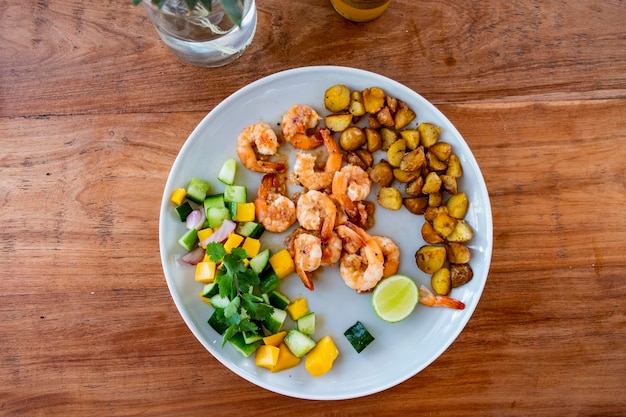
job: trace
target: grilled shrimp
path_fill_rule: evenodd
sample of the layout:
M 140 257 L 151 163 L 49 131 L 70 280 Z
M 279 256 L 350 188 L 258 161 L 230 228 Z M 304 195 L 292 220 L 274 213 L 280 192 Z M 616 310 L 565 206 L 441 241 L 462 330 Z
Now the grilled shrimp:
M 295 223 L 296 219 L 296 207 L 292 200 L 284 195 L 284 180 L 274 174 L 266 174 L 262 179 L 256 197 L 254 201 L 256 216 L 259 221 L 268 231 L 278 233 L 285 231 Z
M 383 277 L 384 267 L 384 259 L 382 251 L 376 240 L 359 227 L 349 222 L 345 225 L 355 231 L 359 236 L 361 248 L 358 252 L 352 253 L 345 253 L 340 260 L 340 274 L 347 286 L 359 292 L 364 292 L 372 290 Z
M 328 241 L 333 231 L 336 217 L 336 208 L 335 204 L 328 195 L 322 192 L 314 190 L 310 190 L 301 194 L 297 201 L 296 208 L 296 214 L 298 222 L 303 228 L 313 231 L 319 231 L 323 241 Z
M 331 186 L 335 172 L 340 169 L 343 157 L 333 137 L 327 129 L 321 129 L 320 133 L 322 137 L 326 148 L 329 154 L 323 171 L 318 171 L 315 169 L 316 161 L 316 157 L 310 153 L 300 152 L 297 153 L 293 171 L 295 180 L 309 190 L 321 190 Z
M 257 123 L 248 126 L 242 130 L 238 137 L 237 148 L 237 153 L 243 165 L 247 168 L 257 172 L 268 173 L 283 172 L 286 168 L 286 163 L 274 162 L 259 159 L 259 155 L 271 156 L 276 154 L 278 150 L 279 144 L 276 134 L 268 124 L 264 123 Z
M 309 150 L 320 146 L 323 142 L 322 138 L 316 135 L 307 135 L 308 131 L 316 128 L 321 118 L 314 109 L 306 105 L 299 104 L 293 106 L 283 115 L 282 122 L 282 131 L 286 141 L 293 145 L 295 148 Z

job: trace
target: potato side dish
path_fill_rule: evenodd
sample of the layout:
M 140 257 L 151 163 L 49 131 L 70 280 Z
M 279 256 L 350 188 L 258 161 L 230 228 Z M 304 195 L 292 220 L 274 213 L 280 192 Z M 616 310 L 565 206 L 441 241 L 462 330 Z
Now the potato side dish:
M 388 95 L 379 87 L 366 88 L 362 91 L 351 91 L 346 85 L 337 84 L 327 89 L 324 95 L 324 106 L 332 113 L 325 117 L 325 125 L 333 131 L 340 133 L 339 144 L 351 162 L 367 171 L 371 180 L 380 187 L 377 198 L 379 205 L 389 210 L 398 210 L 404 207 L 414 214 L 424 216 L 425 221 L 421 230 L 422 237 L 426 243 L 415 252 L 415 261 L 420 270 L 431 275 L 431 286 L 438 295 L 449 295 L 452 289 L 469 282 L 474 275 L 470 266 L 471 253 L 466 244 L 473 236 L 473 230 L 464 219 L 469 206 L 468 196 L 458 189 L 458 181 L 463 175 L 460 159 L 454 152 L 451 145 L 439 139 L 443 128 L 431 123 L 423 122 L 412 125 L 418 115 L 404 102 Z M 376 153 L 384 153 L 383 158 L 374 159 Z M 365 128 L 358 125 L 362 120 L 366 121 Z

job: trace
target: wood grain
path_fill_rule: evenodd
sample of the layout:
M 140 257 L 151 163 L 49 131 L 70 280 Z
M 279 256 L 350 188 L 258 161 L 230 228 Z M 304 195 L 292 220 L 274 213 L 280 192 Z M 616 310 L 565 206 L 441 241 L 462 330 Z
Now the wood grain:
M 122 2 L 0 1 L 0 206 L 3 217 L 0 238 L 0 414 L 4 416 L 126 416 L 235 415 L 260 409 L 267 415 L 361 416 L 422 415 L 453 416 L 622 416 L 625 410 L 626 356 L 626 214 L 626 112 L 626 10 L 621 1 L 539 2 L 524 0 L 509 4 L 492 1 L 395 1 L 381 19 L 364 25 L 342 20 L 325 0 L 297 1 L 259 0 L 259 28 L 253 44 L 235 64 L 210 71 L 178 62 L 161 44 L 142 11 Z M 384 392 L 354 400 L 324 402 L 293 399 L 261 389 L 227 370 L 197 342 L 178 314 L 163 278 L 158 249 L 158 210 L 167 173 L 185 139 L 210 109 L 241 87 L 265 75 L 300 65 L 350 65 L 388 75 L 426 96 L 456 125 L 475 155 L 488 186 L 494 218 L 494 249 L 490 273 L 481 301 L 464 331 L 443 355 L 419 374 Z

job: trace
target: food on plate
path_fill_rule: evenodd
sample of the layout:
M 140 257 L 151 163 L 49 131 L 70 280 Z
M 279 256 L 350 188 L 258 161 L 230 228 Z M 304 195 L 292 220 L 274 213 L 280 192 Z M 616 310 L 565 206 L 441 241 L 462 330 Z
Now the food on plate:
M 358 321 L 345 331 L 344 335 L 358 354 L 361 352 L 375 340 L 374 336 L 370 333 L 366 327 L 359 321 Z
M 341 148 L 346 151 L 352 151 L 361 148 L 366 142 L 366 136 L 363 130 L 356 126 L 350 126 L 342 131 L 339 138 L 339 144 Z
M 340 112 L 346 110 L 350 106 L 352 98 L 350 89 L 346 86 L 341 84 L 337 84 L 330 87 L 325 91 L 324 98 L 324 106 L 330 111 L 335 113 Z
M 282 162 L 273 162 L 261 158 L 261 155 L 265 157 L 275 155 L 278 150 L 278 139 L 273 129 L 266 123 L 258 123 L 245 127 L 239 135 L 237 142 L 237 153 L 242 164 L 247 168 L 253 171 L 268 173 L 283 172 L 286 168 L 286 164 Z
M 322 117 L 308 104 L 296 104 L 283 113 L 280 135 L 267 123 L 261 122 L 244 127 L 237 138 L 237 154 L 244 168 L 263 174 L 253 201 L 248 201 L 246 186 L 236 184 L 237 160 L 230 158 L 225 160 L 216 177 L 225 190 L 218 193 L 208 181 L 192 178 L 186 188 L 175 188 L 170 197 L 176 213 L 187 229 L 177 242 L 187 251 L 179 260 L 195 267 L 194 279 L 203 286 L 199 296 L 214 309 L 207 322 L 222 336 L 223 345 L 227 343 L 246 357 L 255 353 L 255 364 L 274 373 L 297 366 L 303 357 L 308 372 L 315 377 L 327 374 L 340 352 L 329 336 L 315 338 L 317 315 L 310 311 L 305 296 L 291 300 L 280 291 L 281 282 L 295 272 L 308 290 L 315 290 L 316 271 L 324 267 L 337 267 L 338 275 L 348 287 L 359 293 L 371 293 L 373 310 L 381 320 L 394 323 L 407 318 L 417 305 L 463 309 L 465 304 L 449 296 L 453 290 L 472 279 L 471 252 L 466 243 L 473 238 L 473 231 L 466 218 L 470 200 L 461 188 L 463 183 L 461 162 L 450 144 L 440 140 L 442 128 L 429 122 L 416 123 L 417 114 L 406 104 L 377 86 L 354 92 L 345 85 L 337 84 L 325 90 L 324 105 L 331 113 Z M 392 210 L 406 209 L 424 218 L 420 235 L 426 243 L 415 252 L 415 263 L 419 270 L 430 275 L 431 291 L 400 271 L 401 248 L 389 237 L 372 234 L 368 231 L 374 224 L 375 205 L 370 194 L 373 187 L 378 187 L 376 201 L 381 208 Z M 361 351 L 375 338 L 358 322 L 344 333 L 357 352 Z M 274 250 L 263 247 L 262 235 L 266 233 L 285 233 L 283 249 Z M 291 170 L 287 163 L 290 153 L 295 153 L 295 162 Z M 288 185 L 301 186 L 300 190 L 290 196 Z
M 323 140 L 314 131 L 318 125 L 321 118 L 317 112 L 310 106 L 302 104 L 293 105 L 283 116 L 282 121 L 282 132 L 285 140 L 298 149 L 310 150 L 316 148 L 322 144 Z
M 384 279 L 374 290 L 372 294 L 372 303 L 375 311 L 379 318 L 390 323 L 395 323 L 406 319 L 414 310 L 418 302 L 418 289 L 413 279 L 405 275 L 397 274 Z
M 465 308 L 465 304 L 461 301 L 447 296 L 441 295 L 436 295 L 426 287 L 423 284 L 419 289 L 419 303 L 429 307 L 444 307 L 458 310 L 462 310 Z

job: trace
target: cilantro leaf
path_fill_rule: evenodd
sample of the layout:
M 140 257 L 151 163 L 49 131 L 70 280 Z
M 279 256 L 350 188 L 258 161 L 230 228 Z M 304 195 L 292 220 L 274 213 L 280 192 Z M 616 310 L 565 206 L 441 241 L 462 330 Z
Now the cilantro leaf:
M 250 288 L 260 283 L 258 275 L 250 268 L 249 268 L 237 274 L 237 283 L 239 290 L 243 293 L 249 293 Z
M 224 311 L 224 315 L 227 319 L 231 317 L 238 312 L 239 307 L 241 302 L 241 300 L 239 296 L 235 296 L 225 308 Z
M 227 328 L 224 334 L 222 341 L 222 348 L 227 342 L 227 341 L 231 339 L 235 334 L 240 332 L 239 325 L 237 324 L 233 324 Z
M 219 288 L 219 292 L 220 296 L 225 297 L 232 299 L 237 295 L 237 289 L 235 283 L 234 277 L 231 273 L 227 272 L 216 277 L 216 281 Z
M 246 293 L 242 294 L 242 307 L 246 310 L 252 320 L 265 320 L 269 318 L 275 309 L 270 305 L 263 302 L 258 302 L 253 295 Z
M 255 331 L 259 329 L 258 325 L 249 319 L 242 319 L 240 323 L 239 324 L 239 329 L 242 331 L 251 331 L 249 332 Z
M 240 261 L 241 260 L 244 259 L 248 257 L 246 250 L 242 248 L 238 247 L 237 248 L 233 248 L 231 251 L 231 255 L 235 257 L 238 257 Z
M 226 253 L 224 246 L 218 242 L 210 242 L 206 247 L 206 253 L 209 257 L 211 261 L 216 262 L 216 263 L 222 260 Z

